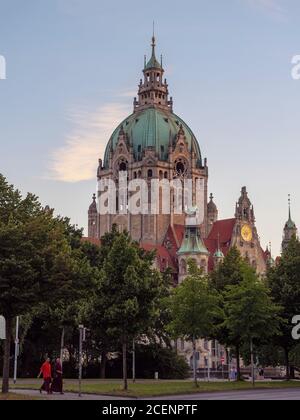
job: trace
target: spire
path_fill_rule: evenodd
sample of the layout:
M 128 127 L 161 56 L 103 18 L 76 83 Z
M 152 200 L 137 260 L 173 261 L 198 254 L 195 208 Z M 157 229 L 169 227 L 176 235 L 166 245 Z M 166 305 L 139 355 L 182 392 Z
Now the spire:
M 288 198 L 288 207 L 289 213 L 288 220 L 286 224 L 286 228 L 289 229 L 294 229 L 296 226 L 292 219 L 291 212 L 291 196 L 289 193 Z
M 288 245 L 291 240 L 293 236 L 297 236 L 297 227 L 295 223 L 292 219 L 291 212 L 291 196 L 289 193 L 288 198 L 288 220 L 285 225 L 282 246 L 282 250 L 284 251 L 287 249 Z
M 155 58 L 155 49 L 156 45 L 155 30 L 155 23 L 153 20 L 153 29 L 152 44 L 152 57 L 154 56 Z
M 93 200 L 89 208 L 89 212 L 92 213 L 96 213 L 97 211 L 97 204 L 96 202 L 97 198 L 95 193 L 94 192 L 92 199 Z
M 162 66 L 158 61 L 156 57 L 156 44 L 155 29 L 154 22 L 153 24 L 153 33 L 151 45 L 152 49 L 152 53 L 151 57 L 149 61 L 146 65 L 145 68 L 146 70 L 154 68 L 160 69 L 161 71 L 162 67 Z
M 167 81 L 164 77 L 164 70 L 162 66 L 162 56 L 160 63 L 156 57 L 156 45 L 155 28 L 153 24 L 153 32 L 151 44 L 152 52 L 151 57 L 149 61 L 145 58 L 143 73 L 144 73 L 144 79 L 139 83 L 138 99 L 134 99 L 134 112 L 147 108 L 159 108 L 171 112 L 173 111 L 173 100 L 169 98 L 169 93 Z

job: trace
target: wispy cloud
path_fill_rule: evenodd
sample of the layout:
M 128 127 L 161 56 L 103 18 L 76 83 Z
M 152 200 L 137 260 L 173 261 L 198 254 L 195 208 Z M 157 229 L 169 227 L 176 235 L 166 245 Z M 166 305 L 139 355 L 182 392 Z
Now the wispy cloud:
M 265 13 L 274 17 L 281 18 L 286 18 L 286 11 L 282 4 L 282 0 L 246 0 L 247 3 L 254 8 L 258 9 Z
M 71 132 L 67 134 L 63 145 L 52 153 L 47 178 L 59 181 L 72 183 L 94 179 L 96 172 L 98 158 L 103 157 L 106 145 L 115 127 L 129 114 L 131 110 L 128 104 L 124 105 L 121 101 L 104 105 L 92 112 L 82 109 L 72 110 L 68 115 L 68 119 L 73 126 Z

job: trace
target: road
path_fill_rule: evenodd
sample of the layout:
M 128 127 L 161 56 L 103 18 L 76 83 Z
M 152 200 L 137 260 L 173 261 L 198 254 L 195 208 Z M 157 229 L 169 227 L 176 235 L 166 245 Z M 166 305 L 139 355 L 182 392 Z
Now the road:
M 251 400 L 300 400 L 300 389 L 280 389 L 276 390 L 255 390 L 228 392 L 208 393 L 189 395 L 181 395 L 148 399 L 144 400 L 153 401 L 159 400 L 164 401 L 172 401 L 181 400 L 192 401 L 227 400 L 240 400 L 244 401 Z M 124 398 L 103 396 L 99 395 L 93 395 L 83 394 L 80 399 L 77 394 L 66 393 L 65 395 L 52 395 L 48 396 L 43 394 L 43 399 L 52 400 L 87 400 L 110 401 L 131 400 Z M 34 397 L 40 397 L 40 393 L 38 391 L 24 390 L 15 390 L 12 392 Z

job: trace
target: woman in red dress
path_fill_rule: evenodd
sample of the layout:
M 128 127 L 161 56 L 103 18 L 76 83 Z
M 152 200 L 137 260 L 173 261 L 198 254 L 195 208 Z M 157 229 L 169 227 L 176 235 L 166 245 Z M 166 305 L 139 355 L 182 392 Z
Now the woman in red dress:
M 40 389 L 40 393 L 42 393 L 42 391 L 46 391 L 48 395 L 49 394 L 51 393 L 50 387 L 52 378 L 51 367 L 50 360 L 51 359 L 47 358 L 46 359 L 40 370 L 38 377 L 39 379 L 42 375 L 44 381 L 42 386 Z

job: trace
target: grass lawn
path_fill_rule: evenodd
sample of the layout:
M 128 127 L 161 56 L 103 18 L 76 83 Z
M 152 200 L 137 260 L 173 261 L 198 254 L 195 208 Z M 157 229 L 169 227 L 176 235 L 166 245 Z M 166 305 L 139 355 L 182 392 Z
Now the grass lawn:
M 185 394 L 191 394 L 209 392 L 218 392 L 242 390 L 247 390 L 252 389 L 252 385 L 248 382 L 226 382 L 208 383 L 200 382 L 198 388 L 190 381 L 139 381 L 135 384 L 129 382 L 129 389 L 127 393 L 122 390 L 122 381 L 115 381 L 85 380 L 82 384 L 82 392 L 85 393 L 107 395 L 113 396 L 140 397 L 154 397 Z M 255 389 L 269 389 L 292 388 L 299 388 L 300 393 L 300 382 L 293 381 L 289 382 L 258 382 Z M 40 383 L 35 380 L 21 380 L 15 387 L 21 389 L 39 389 Z M 78 393 L 78 382 L 71 380 L 64 380 L 64 391 Z

